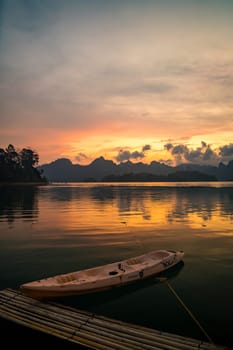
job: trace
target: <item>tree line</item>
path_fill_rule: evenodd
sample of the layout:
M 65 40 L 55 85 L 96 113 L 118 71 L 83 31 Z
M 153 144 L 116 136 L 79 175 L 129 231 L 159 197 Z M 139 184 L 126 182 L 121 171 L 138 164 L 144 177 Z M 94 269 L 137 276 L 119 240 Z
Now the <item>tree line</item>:
M 43 176 L 42 171 L 39 171 L 36 167 L 39 162 L 39 157 L 38 153 L 33 150 L 29 148 L 24 148 L 18 151 L 17 152 L 15 148 L 11 143 L 4 149 L 0 147 L 0 182 L 47 182 L 46 178 Z
M 206 174 L 196 171 L 175 171 L 177 172 L 170 173 L 166 175 L 158 175 L 147 173 L 127 173 L 120 175 L 110 175 L 106 176 L 101 180 L 104 182 L 184 182 L 203 181 L 217 181 L 217 177 L 213 175 Z

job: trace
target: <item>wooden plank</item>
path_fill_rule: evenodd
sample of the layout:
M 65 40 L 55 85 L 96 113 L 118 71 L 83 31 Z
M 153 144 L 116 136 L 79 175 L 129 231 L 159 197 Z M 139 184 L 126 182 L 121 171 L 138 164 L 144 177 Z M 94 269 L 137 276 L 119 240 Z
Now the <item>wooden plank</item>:
M 138 342 L 143 339 L 144 343 L 148 345 L 148 350 L 150 346 L 155 345 L 157 341 L 161 346 L 161 343 L 170 346 L 168 345 L 174 346 L 174 340 L 165 340 L 161 335 L 159 339 L 156 334 L 154 337 L 142 333 L 142 331 L 139 335 L 138 331 L 129 329 L 124 325 L 114 325 L 114 328 L 111 321 L 110 323 L 109 320 L 105 320 L 105 322 L 97 320 L 92 316 L 94 315 L 89 315 L 89 319 L 85 317 L 84 322 L 78 324 L 79 330 L 82 329 L 94 331 L 97 333 L 101 331 L 103 335 L 103 328 L 108 330 L 105 336 L 109 336 L 111 333 L 111 337 L 115 337 L 120 335 L 121 338 L 124 337 L 124 342 L 134 341 Z M 31 311 L 33 314 L 37 313 L 38 319 L 41 315 L 47 316 L 47 314 L 40 310 L 35 310 L 35 308 L 32 308 Z M 70 325 L 77 327 L 77 323 L 72 322 L 75 317 L 70 318 L 70 309 L 69 311 L 69 318 L 68 320 Z M 57 317 L 57 314 L 51 313 L 50 316 L 56 317 L 52 320 L 58 322 L 61 318 L 61 316 Z M 193 349 L 193 347 L 181 345 L 178 347 L 188 350 Z M 64 313 L 62 317 L 62 322 L 67 322 L 67 316 L 65 320 Z M 18 308 L 18 305 L 13 305 L 10 307 L 14 308 L 14 307 Z M 13 299 L 13 303 L 15 304 L 17 300 Z M 105 326 L 107 321 L 107 327 Z M 20 306 L 25 304 L 21 304 Z
M 73 320 L 77 321 L 77 317 L 82 319 L 83 314 L 85 324 L 90 323 L 96 323 L 105 326 L 107 321 L 109 331 L 110 330 L 115 330 L 123 332 L 127 329 L 126 324 L 120 321 L 113 320 L 99 316 L 83 311 L 79 311 L 78 315 L 74 310 L 62 305 L 59 305 L 59 308 L 53 305 L 52 310 L 50 305 L 46 304 L 39 304 L 42 305 L 46 305 L 46 308 L 50 308 L 51 312 L 54 308 L 59 314 L 63 309 L 63 314 L 62 316 L 64 321 L 64 311 L 69 317 L 71 316 Z M 137 336 L 139 333 L 142 334 L 142 337 L 146 335 L 148 336 L 155 337 L 158 335 L 160 336 L 158 337 L 167 339 L 171 338 L 171 335 L 154 330 L 134 325 L 130 325 L 130 330 L 133 336 Z M 183 343 L 188 343 L 196 345 L 200 345 L 200 341 L 194 341 L 191 339 L 180 337 L 179 336 L 175 337 L 172 336 L 172 340 L 174 341 L 174 338 Z M 35 304 L 35 300 L 32 298 L 31 303 Z M 28 304 L 28 299 L 27 302 Z
M 223 346 L 218 346 L 198 340 L 168 333 L 127 323 L 102 316 L 99 316 L 89 312 L 72 308 L 64 305 L 51 302 L 43 302 L 24 296 L 21 292 L 10 289 L 0 290 L 0 316 L 6 319 L 37 330 L 71 342 L 83 345 L 90 349 L 107 350 L 113 349 L 118 350 L 192 350 L 200 349 L 205 350 L 228 350 Z

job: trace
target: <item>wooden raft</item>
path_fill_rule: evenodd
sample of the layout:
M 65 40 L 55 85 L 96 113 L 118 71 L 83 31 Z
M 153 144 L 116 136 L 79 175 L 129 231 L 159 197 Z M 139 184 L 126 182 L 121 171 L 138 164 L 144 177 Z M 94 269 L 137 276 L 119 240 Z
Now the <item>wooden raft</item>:
M 0 292 L 0 317 L 12 321 L 29 328 L 52 335 L 83 346 L 89 349 L 114 350 L 192 350 L 200 349 L 207 350 L 220 350 L 227 349 L 225 346 L 215 345 L 203 341 L 167 333 L 123 322 L 66 306 L 52 302 L 43 302 L 24 296 L 21 292 L 11 289 L 5 289 Z

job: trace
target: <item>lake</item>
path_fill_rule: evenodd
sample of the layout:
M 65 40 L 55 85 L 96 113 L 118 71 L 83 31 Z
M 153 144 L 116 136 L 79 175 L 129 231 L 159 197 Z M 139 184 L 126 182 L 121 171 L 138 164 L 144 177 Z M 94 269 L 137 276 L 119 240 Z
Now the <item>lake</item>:
M 166 274 L 170 285 L 199 322 L 205 331 L 216 344 L 233 346 L 233 304 L 232 300 L 233 292 L 233 182 L 206 182 L 204 183 L 56 183 L 38 186 L 0 186 L 0 254 L 1 258 L 0 271 L 0 288 L 18 288 L 21 283 L 54 275 L 112 262 L 135 256 L 153 250 L 162 249 L 185 250 L 184 262 Z M 92 295 L 63 298 L 60 302 L 106 316 L 172 333 L 188 336 L 207 341 L 206 337 L 165 283 L 159 283 L 155 278 L 142 283 Z

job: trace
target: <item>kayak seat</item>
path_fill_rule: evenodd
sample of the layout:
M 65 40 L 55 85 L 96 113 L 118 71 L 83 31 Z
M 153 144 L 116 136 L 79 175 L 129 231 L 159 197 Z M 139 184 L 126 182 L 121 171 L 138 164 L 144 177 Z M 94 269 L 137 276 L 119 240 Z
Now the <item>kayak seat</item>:
M 68 274 L 66 275 L 65 275 L 57 277 L 57 282 L 61 284 L 69 282 L 76 280 L 76 275 L 74 274 Z

